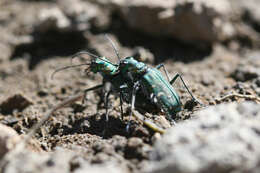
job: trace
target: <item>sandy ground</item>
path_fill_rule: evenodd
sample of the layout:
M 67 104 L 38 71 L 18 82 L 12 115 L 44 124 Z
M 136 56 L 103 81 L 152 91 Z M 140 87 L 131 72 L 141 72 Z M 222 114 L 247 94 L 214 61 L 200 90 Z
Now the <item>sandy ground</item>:
M 255 49 L 245 46 L 235 51 L 231 49 L 222 43 L 217 43 L 201 48 L 172 39 L 158 39 L 127 28 L 117 17 L 111 18 L 112 24 L 105 30 L 95 29 L 95 27 L 83 32 L 75 31 L 65 31 L 53 30 L 42 32 L 35 31 L 30 33 L 34 40 L 25 44 L 27 38 L 22 38 L 23 32 L 28 34 L 30 28 L 19 24 L 20 18 L 18 14 L 22 14 L 22 9 L 26 6 L 27 10 L 41 8 L 52 4 L 52 2 L 43 2 L 35 3 L 15 1 L 11 4 L 3 2 L 4 7 L 12 9 L 10 13 L 6 12 L 6 16 L 2 19 L 0 31 L 1 37 L 6 39 L 0 44 L 2 57 L 0 61 L 0 99 L 1 103 L 0 122 L 15 129 L 19 134 L 24 134 L 45 115 L 47 111 L 64 100 L 102 82 L 102 75 L 91 73 L 87 75 L 84 72 L 85 67 L 65 70 L 58 73 L 51 80 L 51 75 L 55 69 L 69 65 L 71 55 L 81 50 L 86 50 L 107 57 L 112 61 L 116 62 L 116 56 L 110 44 L 104 37 L 104 33 L 108 33 L 115 43 L 122 58 L 139 54 L 147 59 L 140 59 L 152 67 L 160 63 L 164 63 L 171 78 L 177 73 L 181 74 L 194 96 L 206 106 L 191 105 L 191 98 L 179 80 L 173 84 L 183 103 L 183 110 L 176 118 L 177 122 L 188 121 L 192 118 L 194 113 L 208 106 L 229 102 L 240 102 L 244 100 L 254 100 L 249 98 L 230 97 L 224 100 L 219 99 L 233 92 L 247 95 L 260 96 L 259 83 L 259 52 Z M 129 133 L 124 130 L 129 119 L 129 104 L 124 103 L 124 116 L 121 120 L 119 98 L 117 94 L 111 95 L 109 103 L 109 121 L 106 126 L 105 116 L 104 96 L 101 89 L 88 93 L 84 105 L 80 100 L 55 112 L 33 137 L 38 144 L 38 149 L 44 152 L 51 152 L 60 147 L 72 151 L 92 164 L 98 164 L 108 162 L 112 160 L 125 166 L 127 172 L 138 172 L 149 160 L 149 155 L 154 143 L 161 136 L 134 118 L 131 119 L 132 124 Z M 165 118 L 164 113 L 154 113 L 146 116 L 157 125 L 163 128 L 169 126 L 169 122 Z M 14 45 L 10 44 L 9 40 L 16 40 Z M 75 60 L 75 63 L 83 60 Z

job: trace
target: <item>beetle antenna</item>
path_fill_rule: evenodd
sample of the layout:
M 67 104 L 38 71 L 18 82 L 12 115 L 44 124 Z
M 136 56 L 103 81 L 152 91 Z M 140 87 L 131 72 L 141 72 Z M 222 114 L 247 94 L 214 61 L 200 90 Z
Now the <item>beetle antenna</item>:
M 106 33 L 105 35 L 106 39 L 110 42 L 113 48 L 113 49 L 117 56 L 119 62 L 120 62 L 120 58 L 119 53 L 114 43 L 111 39 Z
M 119 65 L 115 64 L 114 64 L 107 60 L 103 59 L 96 55 L 86 51 L 83 51 L 79 52 L 75 54 L 71 57 L 71 62 L 72 64 L 72 60 L 77 57 L 81 57 L 82 54 L 86 54 L 90 56 L 101 60 L 114 65 L 117 66 Z
M 90 65 L 90 63 L 85 63 L 83 64 L 73 65 L 67 66 L 57 69 L 52 73 L 51 78 L 52 80 L 53 78 L 56 73 L 66 69 L 77 67 L 81 66 Z
M 99 58 L 100 57 L 92 53 L 85 51 L 81 51 L 77 53 L 73 55 L 72 54 L 71 61 L 71 65 L 73 60 L 73 59 L 77 57 L 82 57 L 79 55 L 86 54 L 90 56 L 95 58 Z
M 78 57 L 78 56 L 82 54 L 86 54 L 95 58 L 99 58 L 100 57 L 92 53 L 85 51 L 81 51 L 77 53 L 72 56 L 72 58 Z

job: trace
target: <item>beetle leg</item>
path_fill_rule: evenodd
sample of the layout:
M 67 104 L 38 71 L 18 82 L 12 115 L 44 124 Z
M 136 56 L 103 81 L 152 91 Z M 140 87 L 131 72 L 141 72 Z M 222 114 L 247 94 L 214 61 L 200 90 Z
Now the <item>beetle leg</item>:
M 184 81 L 180 74 L 176 74 L 172 80 L 170 82 L 171 85 L 175 82 L 178 77 L 180 78 L 184 86 L 192 98 L 193 100 L 197 100 L 195 98 L 190 91 Z
M 107 115 L 109 114 L 108 109 L 108 105 L 109 99 L 108 101 L 109 97 L 109 96 L 111 92 L 111 91 L 106 91 L 105 94 L 105 107 L 106 111 L 105 118 L 106 118 L 105 122 L 106 120 L 105 125 L 103 132 L 102 131 L 103 137 L 104 137 L 106 133 L 106 131 L 108 127 L 109 116 Z
M 109 119 L 108 116 L 108 101 L 110 100 L 108 100 L 112 90 L 112 86 L 111 83 L 106 81 L 105 83 L 104 81 L 104 88 L 103 88 L 105 100 L 104 101 L 106 112 L 106 121 L 107 123 Z
M 203 106 L 204 106 L 199 100 L 195 98 L 188 88 L 183 79 L 181 75 L 180 74 L 176 74 L 172 80 L 169 79 L 169 75 L 168 72 L 165 67 L 164 64 L 160 64 L 155 67 L 158 69 L 160 69 L 162 67 L 170 84 L 172 85 L 179 76 L 184 86 L 194 101 L 198 103 Z
M 181 75 L 177 73 L 174 77 L 170 82 L 171 85 L 175 82 L 178 77 L 180 78 L 185 88 L 188 92 L 192 98 L 192 100 L 198 103 L 203 106 L 204 106 L 199 100 L 195 98 L 188 88 Z
M 99 85 L 98 85 L 84 90 L 84 95 L 83 96 L 82 103 L 83 105 L 88 91 L 90 91 L 100 88 L 104 86 L 103 84 Z
M 158 69 L 160 69 L 162 67 L 164 71 L 169 82 L 170 82 L 170 80 L 168 72 L 165 67 L 164 64 L 160 64 L 155 67 Z
M 109 120 L 108 113 L 108 104 L 109 100 L 108 100 L 111 92 L 109 91 L 105 93 L 105 102 L 106 116 L 106 124 Z
M 105 125 L 103 132 L 102 131 L 103 136 L 105 136 L 107 127 L 108 127 L 109 116 L 107 115 L 109 114 L 108 109 L 109 96 L 110 96 L 112 90 L 112 86 L 110 82 L 105 82 L 104 85 L 104 89 L 103 87 L 104 91 L 104 96 L 105 98 L 104 102 L 106 111 L 105 116 L 106 120 Z
M 121 91 L 119 96 L 120 98 L 120 104 L 121 116 L 122 121 L 123 119 L 123 98 L 122 93 Z
M 136 92 L 139 88 L 139 81 L 137 81 L 134 85 L 132 93 L 131 108 L 130 116 L 129 117 L 129 121 L 126 127 L 126 131 L 129 132 L 130 123 L 132 123 L 130 121 L 132 117 L 134 109 L 135 102 Z

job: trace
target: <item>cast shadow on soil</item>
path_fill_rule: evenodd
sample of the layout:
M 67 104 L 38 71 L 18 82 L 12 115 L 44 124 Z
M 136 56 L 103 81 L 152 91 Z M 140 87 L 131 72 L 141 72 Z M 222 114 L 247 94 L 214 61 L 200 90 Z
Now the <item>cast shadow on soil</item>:
M 110 115 L 108 123 L 106 123 L 105 118 L 105 114 L 101 115 L 99 119 L 96 117 L 100 115 L 94 114 L 93 115 L 86 117 L 78 119 L 75 122 L 69 121 L 70 127 L 64 125 L 61 127 L 54 128 L 50 133 L 52 136 L 56 134 L 58 134 L 58 129 L 62 129 L 62 135 L 69 135 L 77 133 L 78 134 L 83 134 L 87 133 L 92 135 L 96 135 L 105 138 L 110 138 L 115 135 L 125 136 L 129 136 L 125 129 L 125 124 L 120 118 L 116 118 L 111 116 Z
M 18 45 L 15 49 L 11 57 L 11 61 L 12 59 L 21 58 L 28 58 L 29 60 L 29 69 L 32 70 L 38 63 L 44 59 L 47 59 L 55 56 L 59 57 L 60 56 L 69 56 L 83 49 L 84 49 L 87 44 L 87 40 L 84 37 L 82 32 L 70 31 L 63 31 L 63 32 L 55 30 L 50 30 L 46 32 L 36 32 L 32 34 L 33 39 L 32 43 Z

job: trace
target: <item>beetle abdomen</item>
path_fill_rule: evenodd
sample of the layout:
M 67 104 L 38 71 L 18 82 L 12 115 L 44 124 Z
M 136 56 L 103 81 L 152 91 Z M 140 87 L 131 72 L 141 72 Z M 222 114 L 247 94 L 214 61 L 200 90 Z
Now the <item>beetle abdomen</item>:
M 163 77 L 160 71 L 156 69 L 148 68 L 147 73 L 143 76 L 142 81 L 142 83 L 145 87 L 150 98 L 153 102 L 167 114 L 170 115 L 174 115 L 178 112 L 181 111 L 181 104 L 180 99 L 177 93 L 167 80 Z

